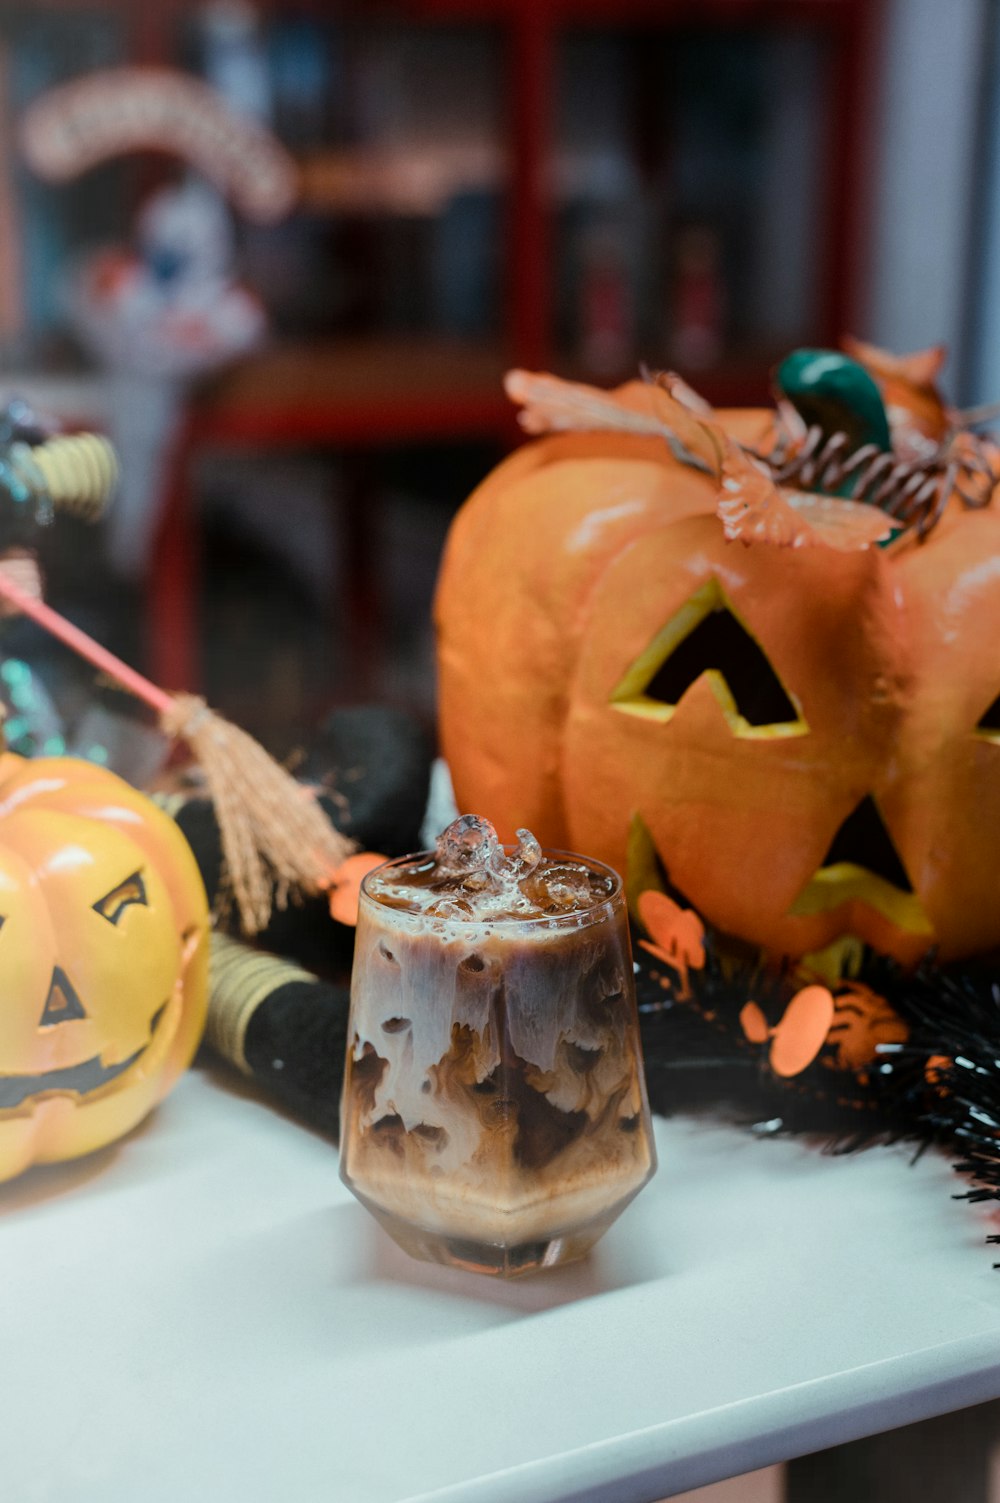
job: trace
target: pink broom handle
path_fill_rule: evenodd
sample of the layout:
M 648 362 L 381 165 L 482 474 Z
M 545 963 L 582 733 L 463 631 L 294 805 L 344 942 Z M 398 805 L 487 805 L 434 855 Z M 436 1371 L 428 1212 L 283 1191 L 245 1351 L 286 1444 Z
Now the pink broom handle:
M 11 580 L 0 563 L 0 594 L 15 607 L 98 669 L 106 674 L 161 715 L 169 713 L 174 707 L 173 697 L 140 674 L 44 603 L 24 591 Z
M 298 889 L 314 892 L 326 889 L 352 850 L 353 843 L 333 827 L 320 805 L 245 732 L 211 712 L 198 696 L 167 694 L 13 581 L 0 560 L 0 597 L 156 711 L 162 728 L 170 737 L 185 741 L 202 767 L 209 795 L 215 807 L 228 876 L 245 931 L 252 935 L 267 927 L 276 890 L 281 907 L 288 892 Z

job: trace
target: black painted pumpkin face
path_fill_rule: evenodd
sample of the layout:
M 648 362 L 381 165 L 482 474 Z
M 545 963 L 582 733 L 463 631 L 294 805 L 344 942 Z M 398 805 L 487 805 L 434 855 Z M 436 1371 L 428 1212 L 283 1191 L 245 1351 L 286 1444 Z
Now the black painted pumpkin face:
M 193 858 L 171 820 L 112 775 L 65 759 L 26 763 L 8 756 L 0 764 L 0 991 L 6 1002 L 0 1010 L 0 1178 L 18 1172 L 29 1161 L 73 1157 L 127 1131 L 167 1089 L 192 1052 L 203 1021 L 206 998 L 207 908 Z

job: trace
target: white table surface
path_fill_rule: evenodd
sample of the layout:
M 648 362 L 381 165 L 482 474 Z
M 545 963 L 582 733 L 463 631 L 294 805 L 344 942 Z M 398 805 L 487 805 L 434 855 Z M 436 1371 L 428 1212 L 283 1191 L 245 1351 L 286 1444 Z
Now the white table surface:
M 661 1171 L 583 1265 L 513 1286 L 408 1260 L 339 1184 L 335 1149 L 218 1073 L 192 1071 L 152 1118 L 123 1144 L 76 1164 L 35 1171 L 0 1190 L 0 1315 L 5 1371 L 0 1417 L 2 1496 L 21 1503 L 189 1503 L 275 1503 L 546 1503 L 578 1497 L 593 1503 L 641 1503 L 751 1468 L 1000 1395 L 1000 1271 L 992 1272 L 988 1214 L 951 1201 L 959 1184 L 943 1159 L 929 1154 L 913 1168 L 903 1148 L 832 1159 L 797 1140 L 762 1140 L 706 1120 L 657 1122 Z

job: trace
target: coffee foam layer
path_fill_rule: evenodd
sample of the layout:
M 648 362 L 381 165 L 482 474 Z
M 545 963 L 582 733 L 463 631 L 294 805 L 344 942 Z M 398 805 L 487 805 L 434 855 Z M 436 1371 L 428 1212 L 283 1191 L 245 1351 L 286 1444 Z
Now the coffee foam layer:
M 444 921 L 492 922 L 541 919 L 578 914 L 585 923 L 595 906 L 607 901 L 616 890 L 616 879 L 606 868 L 592 869 L 582 862 L 560 857 L 545 857 L 528 872 L 519 876 L 507 857 L 499 870 L 484 866 L 454 873 L 432 857 L 420 857 L 390 864 L 371 874 L 364 887 L 371 899 L 394 910 Z

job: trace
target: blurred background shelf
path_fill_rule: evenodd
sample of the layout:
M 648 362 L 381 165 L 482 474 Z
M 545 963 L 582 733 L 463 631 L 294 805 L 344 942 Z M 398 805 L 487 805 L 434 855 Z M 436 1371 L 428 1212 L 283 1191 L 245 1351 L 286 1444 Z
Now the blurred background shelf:
M 866 177 L 861 99 L 875 0 L 662 0 L 412 0 L 394 5 L 242 4 L 165 0 L 139 8 L 120 0 L 46 0 L 42 5 L 0 6 L 5 45 L 7 110 L 16 118 L 44 88 L 94 68 L 127 61 L 191 67 L 232 97 L 234 108 L 261 113 L 301 164 L 302 194 L 296 213 L 278 227 L 241 227 L 245 272 L 263 295 L 277 336 L 411 333 L 506 342 L 514 362 L 539 365 L 570 356 L 585 364 L 594 324 L 613 325 L 620 355 L 591 361 L 596 376 L 612 365 L 664 364 L 679 324 L 698 316 L 711 325 L 709 347 L 688 360 L 691 371 L 726 366 L 731 349 L 782 348 L 792 338 L 833 339 L 858 301 L 857 241 Z M 22 209 L 23 344 L 41 343 L 60 323 L 55 269 L 94 238 L 125 235 L 138 198 L 169 166 L 124 160 L 57 190 L 8 165 Z M 735 367 L 757 393 L 768 368 Z
M 509 438 L 516 429 L 513 412 L 502 391 L 502 378 L 511 361 L 501 350 L 444 339 L 385 337 L 276 344 L 248 357 L 203 387 L 190 415 L 193 435 L 204 442 L 377 443 L 388 437 L 465 436 Z
M 101 67 L 132 62 L 190 69 L 276 133 L 298 163 L 301 192 L 295 211 L 277 225 L 237 224 L 239 270 L 266 307 L 270 334 L 264 347 L 189 390 L 159 491 L 159 538 L 112 629 L 167 684 L 201 686 L 226 707 L 244 657 L 264 680 L 304 683 L 299 724 L 321 700 L 390 692 L 432 719 L 434 690 L 428 617 L 436 560 L 449 518 L 467 490 L 518 436 L 500 381 L 509 365 L 549 369 L 605 385 L 633 376 L 640 366 L 677 369 L 712 401 L 729 405 L 765 401 L 773 359 L 794 343 L 833 343 L 861 306 L 860 252 L 869 169 L 866 102 L 879 0 L 407 0 L 386 4 L 169 0 L 49 0 L 0 6 L 0 108 L 9 140 L 29 103 L 51 86 Z M 0 305 L 0 351 L 7 369 L 58 382 L 87 372 L 67 318 L 63 288 L 72 266 L 98 242 L 127 242 L 139 203 L 178 172 L 167 157 L 121 158 L 60 187 L 34 179 L 23 162 L 1 152 L 0 190 L 17 208 Z M 409 566 L 395 568 L 389 531 L 407 513 Z M 302 581 L 302 560 L 330 559 L 329 590 Z M 261 519 L 290 504 L 296 516 L 277 546 Z M 112 610 L 116 592 L 101 588 L 85 607 Z
M 341 458 L 339 507 L 343 607 L 337 628 L 347 656 L 341 671 L 345 690 L 364 698 L 378 679 L 384 643 L 382 492 L 375 466 L 356 451 L 414 442 L 480 440 L 509 443 L 517 431 L 513 409 L 502 394 L 502 376 L 509 363 L 500 351 L 445 340 L 388 338 L 278 345 L 259 352 L 204 386 L 181 432 L 165 493 L 163 524 L 149 582 L 149 654 L 154 678 L 163 683 L 190 684 L 202 678 L 197 616 L 198 534 L 197 509 L 191 491 L 191 467 L 198 452 L 237 446 L 254 454 L 292 449 L 352 450 Z M 427 582 L 417 608 L 426 617 Z

